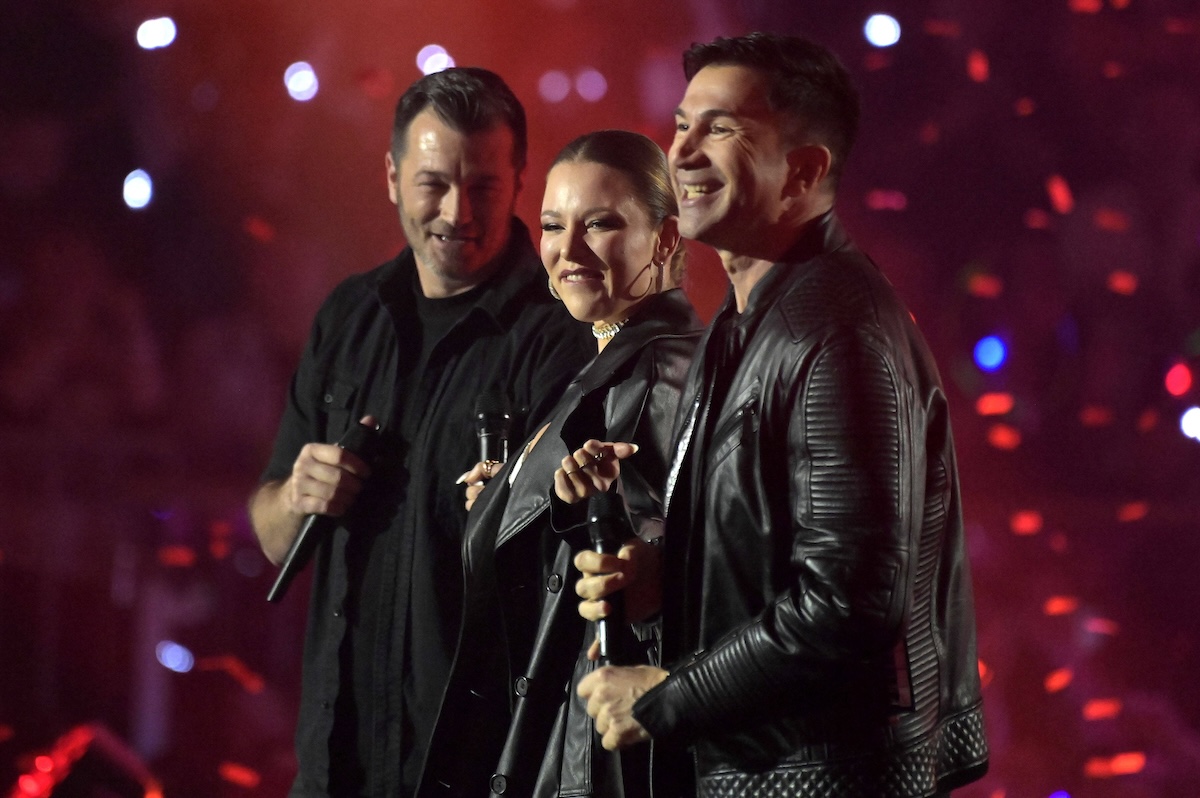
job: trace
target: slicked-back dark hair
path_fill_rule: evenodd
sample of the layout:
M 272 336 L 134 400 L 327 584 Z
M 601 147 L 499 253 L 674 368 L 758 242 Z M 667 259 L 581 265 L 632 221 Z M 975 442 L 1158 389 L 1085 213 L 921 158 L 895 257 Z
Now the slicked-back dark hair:
M 768 84 L 768 105 L 773 111 L 790 115 L 798 123 L 797 130 L 784 132 L 790 136 L 803 129 L 830 149 L 833 157 L 830 172 L 835 184 L 857 137 L 860 114 L 859 94 L 846 68 L 828 49 L 805 38 L 760 32 L 756 32 L 738 37 L 720 37 L 709 43 L 696 43 L 686 51 L 683 58 L 685 76 L 690 81 L 703 67 L 736 65 L 753 69 L 764 75 Z
M 399 99 L 395 111 L 391 147 L 393 158 L 398 162 L 405 154 L 407 132 L 414 118 L 430 107 L 445 124 L 462 134 L 476 134 L 503 124 L 514 133 L 513 164 L 519 173 L 525 168 L 527 157 L 527 124 L 523 107 L 506 83 L 495 73 L 479 67 L 455 67 L 427 75 L 412 84 Z
M 595 163 L 617 170 L 630 181 L 635 199 L 645 208 L 654 224 L 659 225 L 667 216 L 678 216 L 679 210 L 666 157 L 659 145 L 644 135 L 626 130 L 609 129 L 591 132 L 578 137 L 566 145 L 554 159 L 550 169 L 561 163 Z M 683 279 L 685 255 L 682 242 L 671 260 L 670 268 L 674 284 L 679 285 Z

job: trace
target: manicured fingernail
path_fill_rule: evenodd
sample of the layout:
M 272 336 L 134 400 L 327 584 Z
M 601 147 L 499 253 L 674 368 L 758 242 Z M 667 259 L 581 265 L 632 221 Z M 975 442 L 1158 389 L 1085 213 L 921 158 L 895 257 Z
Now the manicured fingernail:
M 455 484 L 461 484 L 465 482 L 466 478 L 470 473 L 470 471 L 463 473 L 456 481 Z
M 638 452 L 640 448 L 638 444 L 634 443 L 632 444 L 631 445 L 632 453 L 636 453 Z

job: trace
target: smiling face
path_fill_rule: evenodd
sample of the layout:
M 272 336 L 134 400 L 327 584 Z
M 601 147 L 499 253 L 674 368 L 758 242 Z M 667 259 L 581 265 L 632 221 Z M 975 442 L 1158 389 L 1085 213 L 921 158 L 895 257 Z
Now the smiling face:
M 405 237 L 414 252 L 422 288 L 427 296 L 438 297 L 460 293 L 476 285 L 490 275 L 496 259 L 507 243 L 520 178 L 513 162 L 514 133 L 503 124 L 474 134 L 464 134 L 446 125 L 432 108 L 418 114 L 407 129 L 405 151 L 397 163 L 389 152 L 386 163 L 390 198 L 397 206 Z
M 702 68 L 690 81 L 676 115 L 676 133 L 668 156 L 680 203 L 680 233 L 724 251 L 751 254 L 770 229 L 779 223 L 787 207 L 788 150 L 783 140 L 786 118 L 768 107 L 766 78 L 752 68 L 733 65 L 715 65 Z
M 633 185 L 621 171 L 597 163 L 566 161 L 553 166 L 548 176 L 541 217 L 541 258 L 552 283 L 575 319 L 597 323 L 623 321 L 639 301 L 660 289 L 662 269 L 653 263 L 665 263 L 676 246 L 671 234 L 663 236 L 663 225 L 654 223 L 647 209 L 636 200 Z M 674 226 L 673 216 L 665 223 Z

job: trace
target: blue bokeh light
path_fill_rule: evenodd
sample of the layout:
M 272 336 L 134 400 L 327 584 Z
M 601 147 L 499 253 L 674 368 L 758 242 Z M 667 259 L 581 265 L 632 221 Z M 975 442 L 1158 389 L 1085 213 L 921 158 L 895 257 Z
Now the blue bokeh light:
M 900 25 L 896 19 L 886 14 L 875 14 L 868 18 L 864 26 L 864 34 L 870 44 L 880 48 L 889 47 L 899 42 L 901 32 Z
M 977 365 L 982 371 L 993 372 L 1000 368 L 1006 360 L 1007 352 L 1004 342 L 998 336 L 988 336 L 978 341 L 974 349 L 974 358 Z

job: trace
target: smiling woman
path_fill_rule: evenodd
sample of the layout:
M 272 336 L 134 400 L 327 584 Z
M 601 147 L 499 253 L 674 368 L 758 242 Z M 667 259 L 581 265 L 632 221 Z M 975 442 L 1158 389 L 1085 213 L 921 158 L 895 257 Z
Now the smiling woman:
M 610 130 L 589 134 L 570 143 L 560 154 L 548 174 L 542 213 L 541 257 L 553 289 L 576 319 L 591 322 L 601 350 L 647 297 L 679 284 L 679 269 L 666 267 L 679 247 L 677 208 L 667 177 L 665 157 L 656 144 L 641 135 L 626 131 Z

